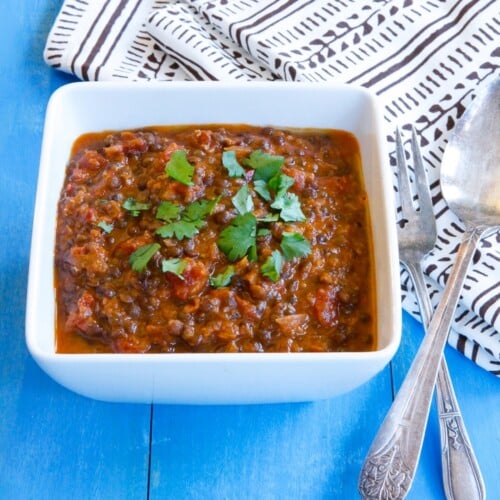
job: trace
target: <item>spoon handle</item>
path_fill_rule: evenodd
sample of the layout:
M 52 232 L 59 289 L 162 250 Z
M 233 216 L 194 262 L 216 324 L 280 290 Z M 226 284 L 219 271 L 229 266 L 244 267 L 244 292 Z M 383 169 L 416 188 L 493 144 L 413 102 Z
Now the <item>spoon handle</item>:
M 402 385 L 371 446 L 361 472 L 358 488 L 363 498 L 369 499 L 382 498 L 401 499 L 405 497 L 411 486 L 418 462 L 437 376 L 452 319 L 470 261 L 477 243 L 485 229 L 473 228 L 467 230 L 458 251 L 457 256 L 441 300 L 429 325 L 428 333 L 425 337 Z
M 445 359 L 442 357 L 436 383 L 436 395 L 439 417 L 443 485 L 447 500 L 472 500 L 485 498 L 485 489 L 481 473 L 461 413 Z M 432 315 L 433 309 L 427 290 L 422 269 L 420 262 L 407 262 L 405 265 L 412 279 L 423 323 L 427 332 Z

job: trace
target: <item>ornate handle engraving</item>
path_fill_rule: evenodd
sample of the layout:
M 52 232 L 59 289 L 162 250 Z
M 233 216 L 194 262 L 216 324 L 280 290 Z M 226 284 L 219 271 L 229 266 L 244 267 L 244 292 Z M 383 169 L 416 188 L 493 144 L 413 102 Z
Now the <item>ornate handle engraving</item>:
M 447 498 L 455 500 L 480 500 L 486 498 L 485 488 L 481 473 L 468 436 L 452 386 L 446 368 L 441 367 L 441 371 L 438 376 L 438 383 L 440 390 L 437 394 L 441 440 L 443 471 L 443 484 L 445 492 Z
M 370 456 L 365 463 L 361 473 L 359 484 L 362 496 L 366 499 L 378 499 L 391 500 L 405 497 L 410 487 L 412 480 L 412 471 L 404 462 L 399 433 L 398 432 L 388 444 L 378 452 Z

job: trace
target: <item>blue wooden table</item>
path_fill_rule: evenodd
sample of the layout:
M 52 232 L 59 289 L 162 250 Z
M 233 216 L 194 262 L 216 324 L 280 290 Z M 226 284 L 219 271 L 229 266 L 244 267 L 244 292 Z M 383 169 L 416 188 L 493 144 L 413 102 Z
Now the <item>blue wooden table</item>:
M 0 82 L 0 217 L 0 499 L 165 499 L 295 499 L 358 498 L 356 484 L 363 459 L 422 338 L 421 326 L 404 313 L 403 343 L 392 364 L 369 383 L 347 395 L 331 400 L 304 404 L 210 407 L 111 404 L 85 399 L 60 387 L 41 371 L 28 354 L 24 339 L 25 302 L 31 229 L 44 113 L 48 98 L 55 89 L 73 79 L 47 68 L 41 57 L 46 37 L 61 2 L 45 0 L 27 1 L 3 0 L 1 5 Z M 446 355 L 464 416 L 483 472 L 489 498 L 500 498 L 500 395 L 498 381 L 449 348 Z M 433 407 L 417 475 L 409 499 L 443 499 L 440 472 L 438 425 Z

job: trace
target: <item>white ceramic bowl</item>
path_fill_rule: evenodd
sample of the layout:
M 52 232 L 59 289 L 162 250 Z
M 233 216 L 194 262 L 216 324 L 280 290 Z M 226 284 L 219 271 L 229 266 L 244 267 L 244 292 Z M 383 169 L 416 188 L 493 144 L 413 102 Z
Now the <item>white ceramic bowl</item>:
M 26 340 L 30 352 L 41 368 L 62 385 L 85 396 L 108 401 L 198 404 L 288 402 L 328 398 L 349 391 L 370 379 L 390 361 L 399 345 L 401 328 L 398 259 L 391 182 L 381 125 L 381 117 L 375 97 L 365 90 L 350 86 L 269 82 L 251 83 L 182 83 L 77 83 L 64 86 L 55 92 L 48 105 L 42 148 L 33 230 L 26 319 Z M 372 352 L 331 353 L 167 354 L 59 354 L 55 352 L 53 267 L 56 209 L 73 140 L 83 133 L 155 125 L 240 123 L 289 127 L 334 128 L 353 132 L 360 144 L 365 181 L 370 203 L 375 258 L 378 325 L 378 348 Z

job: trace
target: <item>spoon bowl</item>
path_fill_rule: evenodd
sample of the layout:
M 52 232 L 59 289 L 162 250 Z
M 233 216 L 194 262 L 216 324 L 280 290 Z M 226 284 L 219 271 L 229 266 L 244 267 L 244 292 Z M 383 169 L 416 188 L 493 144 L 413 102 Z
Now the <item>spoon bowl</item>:
M 441 168 L 441 188 L 448 205 L 468 226 L 494 226 L 500 223 L 500 152 L 498 136 L 500 113 L 500 77 L 478 94 L 467 110 L 462 119 L 458 121 L 444 153 Z

